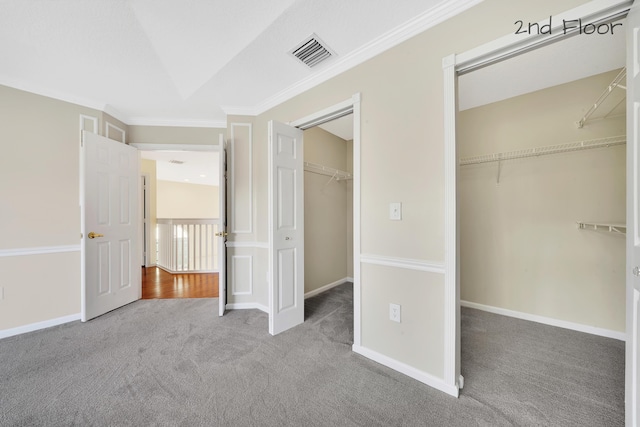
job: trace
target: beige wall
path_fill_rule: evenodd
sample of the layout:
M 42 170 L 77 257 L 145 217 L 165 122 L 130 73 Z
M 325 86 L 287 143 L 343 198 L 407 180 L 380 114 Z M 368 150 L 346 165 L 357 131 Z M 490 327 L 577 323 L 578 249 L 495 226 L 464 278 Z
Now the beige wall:
M 305 293 L 309 292 L 349 277 L 348 254 L 350 243 L 352 248 L 353 235 L 348 231 L 348 206 L 349 188 L 347 180 L 335 181 L 328 176 L 306 171 L 304 176 L 305 240 Z M 318 127 L 304 131 L 304 160 L 310 162 L 345 171 L 347 170 L 348 151 L 349 147 L 346 141 Z
M 559 3 L 550 0 L 534 2 L 515 2 L 508 0 L 487 0 L 477 6 L 254 118 L 233 117 L 230 121 L 251 121 L 253 125 L 254 164 L 252 168 L 256 206 L 256 235 L 258 241 L 268 241 L 267 172 L 267 121 L 273 119 L 288 123 L 350 98 L 354 93 L 361 93 L 361 250 L 372 259 L 394 258 L 399 266 L 390 268 L 391 274 L 377 274 L 381 266 L 368 263 L 361 263 L 361 291 L 362 347 L 416 369 L 434 378 L 443 379 L 444 364 L 442 355 L 444 351 L 443 275 L 410 269 L 413 261 L 441 266 L 444 258 L 443 76 L 442 57 L 458 53 L 513 32 L 513 22 L 520 20 L 535 22 L 585 2 L 580 0 Z M 399 327 L 389 324 L 389 306 L 392 302 L 402 305 L 403 321 Z M 402 202 L 403 221 L 389 221 L 389 202 Z M 267 305 L 266 282 L 265 291 L 255 290 L 253 298 L 258 304 Z M 266 277 L 266 271 L 258 271 L 255 277 Z
M 98 130 L 105 128 L 102 112 L 7 87 L 0 85 L 0 139 L 4 148 L 0 161 L 0 251 L 6 254 L 17 249 L 31 249 L 35 254 L 0 257 L 0 285 L 4 290 L 4 299 L 0 300 L 0 330 L 80 314 L 80 210 L 79 192 L 80 114 L 96 118 Z M 37 253 L 61 248 L 70 251 L 59 253 Z
M 156 161 L 148 159 L 141 159 L 141 174 L 146 175 L 148 178 L 146 187 L 148 196 L 149 204 L 148 220 L 149 224 L 149 264 L 153 265 L 157 264 L 157 254 L 155 249 L 157 245 L 157 240 L 155 231 L 157 223 L 157 186 Z
M 625 146 L 614 147 L 504 162 L 501 169 L 500 182 L 496 184 L 498 164 L 492 163 L 460 167 L 459 194 L 461 249 L 461 299 L 472 302 L 621 332 L 625 331 L 625 240 L 623 236 L 578 230 L 576 221 L 596 221 L 625 224 Z M 617 70 L 486 106 L 463 111 L 459 114 L 458 146 L 461 157 L 530 148 L 625 134 L 625 115 L 603 120 L 595 120 L 580 129 L 574 124 L 616 76 Z M 616 105 L 614 100 L 609 106 L 603 105 L 599 114 Z M 621 100 L 625 93 L 611 95 Z
M 129 126 L 128 143 L 174 144 L 214 145 L 219 144 L 219 134 L 227 132 L 222 128 L 195 128 L 181 127 L 159 126 Z
M 216 186 L 182 183 L 170 181 L 157 180 L 157 218 L 203 219 L 211 219 L 219 217 L 219 188 Z

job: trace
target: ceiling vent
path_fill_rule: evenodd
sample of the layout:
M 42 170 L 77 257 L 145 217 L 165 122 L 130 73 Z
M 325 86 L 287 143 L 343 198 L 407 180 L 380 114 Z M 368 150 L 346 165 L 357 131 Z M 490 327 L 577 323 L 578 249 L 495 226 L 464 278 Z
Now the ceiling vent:
M 169 160 L 169 163 L 176 164 L 181 164 L 185 163 L 184 161 L 176 160 Z
M 313 67 L 328 59 L 336 54 L 323 42 L 319 38 L 316 34 L 312 34 L 290 51 L 289 53 L 303 63 L 309 67 Z

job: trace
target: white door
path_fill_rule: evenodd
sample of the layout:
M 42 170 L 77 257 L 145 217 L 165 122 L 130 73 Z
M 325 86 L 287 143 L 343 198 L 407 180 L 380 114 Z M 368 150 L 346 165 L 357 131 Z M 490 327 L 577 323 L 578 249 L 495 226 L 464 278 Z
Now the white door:
M 627 333 L 626 352 L 626 386 L 625 399 L 626 426 L 638 426 L 640 421 L 639 385 L 640 353 L 639 349 L 640 337 L 640 159 L 640 6 L 637 1 L 632 7 L 627 18 L 627 173 L 627 286 L 626 299 L 627 303 L 626 324 Z
M 140 264 L 140 257 L 137 244 L 139 219 L 138 209 L 139 181 L 139 160 L 137 148 L 87 132 L 82 132 L 83 143 L 81 147 L 81 177 L 82 183 L 81 201 L 84 271 L 82 299 L 82 320 L 86 321 L 136 300 L 141 297 Z
M 219 289 L 219 316 L 223 316 L 225 311 L 226 305 L 226 238 L 227 234 L 226 229 L 226 146 L 224 138 L 220 133 L 219 143 L 220 147 L 219 156 L 219 211 L 220 227 L 218 233 L 218 239 Z
M 304 209 L 303 190 L 304 186 L 303 175 L 303 135 L 302 130 L 271 120 L 268 124 L 269 146 L 269 256 L 270 279 L 269 288 L 269 333 L 275 335 L 304 322 Z

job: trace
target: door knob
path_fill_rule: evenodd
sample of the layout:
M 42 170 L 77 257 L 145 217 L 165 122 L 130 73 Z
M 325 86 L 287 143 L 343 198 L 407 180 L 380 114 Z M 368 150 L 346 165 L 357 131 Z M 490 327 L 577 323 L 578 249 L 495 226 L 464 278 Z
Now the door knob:
M 91 232 L 88 234 L 88 238 L 91 239 L 93 239 L 99 237 L 104 237 L 104 235 L 102 234 L 97 233 L 93 232 Z
M 633 271 L 633 275 L 638 276 L 640 276 L 640 267 L 636 266 L 637 267 L 634 267 Z
M 228 236 L 228 233 L 226 232 L 217 232 L 216 231 L 215 236 L 220 237 L 224 237 Z

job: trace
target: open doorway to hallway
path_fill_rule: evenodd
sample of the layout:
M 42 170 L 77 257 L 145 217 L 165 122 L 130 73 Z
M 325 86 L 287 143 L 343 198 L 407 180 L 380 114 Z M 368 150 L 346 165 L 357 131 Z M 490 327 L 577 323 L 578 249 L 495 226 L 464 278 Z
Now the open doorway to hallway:
M 146 242 L 146 253 L 142 254 L 144 261 L 142 267 L 142 299 L 163 298 L 217 298 L 219 294 L 219 247 L 217 234 L 220 230 L 220 217 L 218 152 L 203 152 L 168 150 L 142 150 L 141 155 L 141 169 L 146 182 L 144 190 L 147 194 L 143 211 L 147 217 L 142 219 L 148 234 L 142 237 Z

